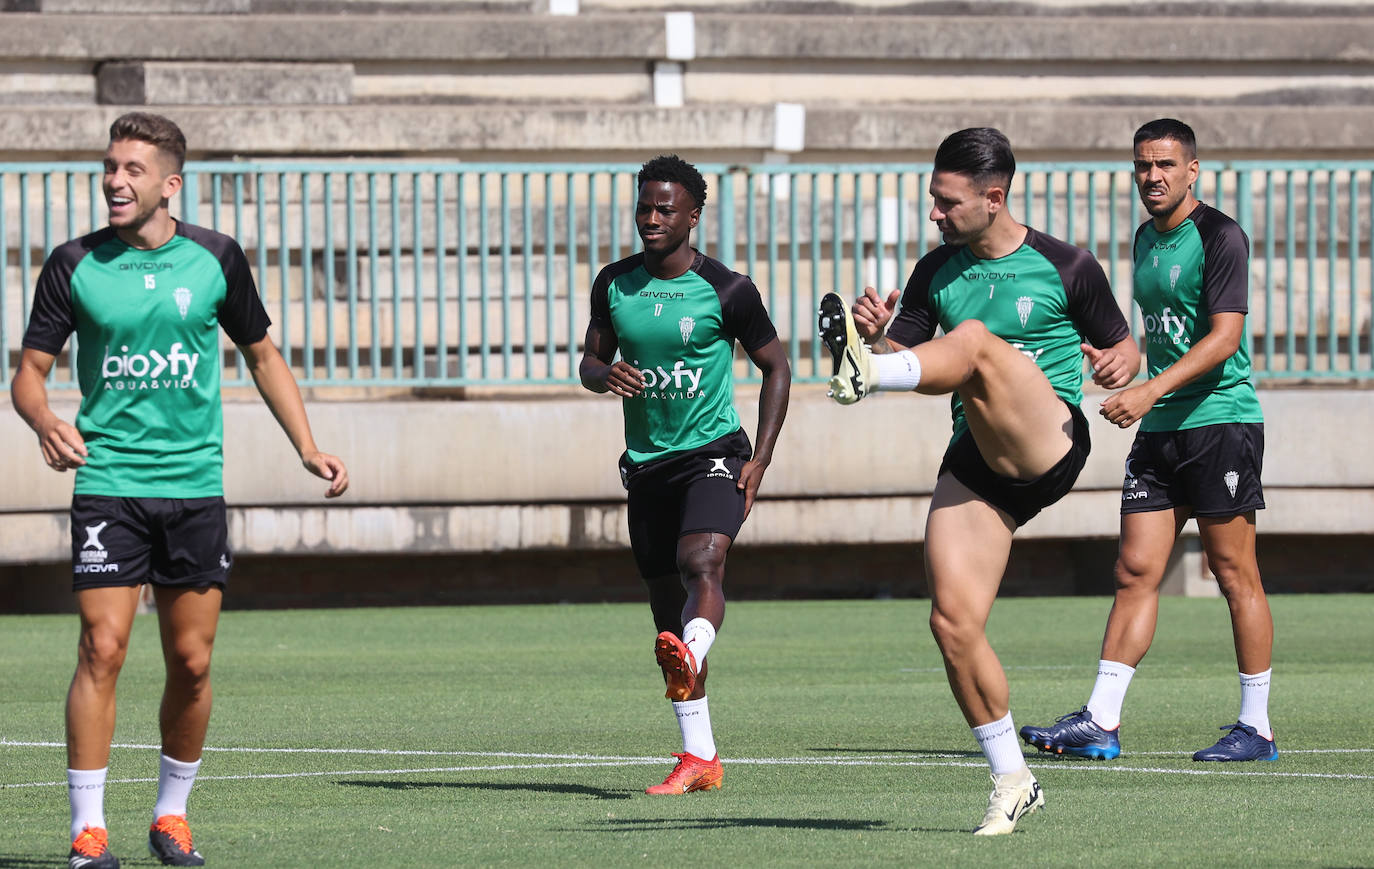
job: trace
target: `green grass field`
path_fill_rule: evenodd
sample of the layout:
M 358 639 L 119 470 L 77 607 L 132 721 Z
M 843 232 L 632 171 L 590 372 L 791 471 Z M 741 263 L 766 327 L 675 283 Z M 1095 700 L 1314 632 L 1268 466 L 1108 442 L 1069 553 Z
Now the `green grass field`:
M 1373 597 L 1285 596 L 1272 599 L 1277 635 L 1272 711 L 1281 755 L 1277 763 L 1202 766 L 1189 758 L 1237 716 L 1238 687 L 1225 604 L 1218 600 L 1165 599 L 1156 645 L 1136 676 L 1125 708 L 1124 756 L 1110 763 L 1030 757 L 1048 804 L 1008 838 L 972 838 L 990 787 L 984 763 L 949 693 L 922 601 L 734 602 L 712 654 L 711 712 L 726 771 L 724 790 L 678 797 L 648 797 L 641 789 L 664 778 L 680 739 L 653 658 L 647 605 L 599 605 L 227 613 L 215 652 L 215 707 L 204 765 L 190 805 L 198 849 L 220 867 L 530 865 L 555 866 L 777 865 L 1260 866 L 1374 866 Z M 0 626 L 0 867 L 59 866 L 67 848 L 62 711 L 77 629 L 74 616 L 10 616 Z M 1043 723 L 1082 704 L 1091 689 L 1107 598 L 1008 599 L 997 603 L 989 631 L 1009 673 L 1016 724 Z M 154 865 L 143 845 L 154 795 L 161 666 L 153 617 L 140 616 L 124 674 L 106 805 L 113 850 L 128 867 Z

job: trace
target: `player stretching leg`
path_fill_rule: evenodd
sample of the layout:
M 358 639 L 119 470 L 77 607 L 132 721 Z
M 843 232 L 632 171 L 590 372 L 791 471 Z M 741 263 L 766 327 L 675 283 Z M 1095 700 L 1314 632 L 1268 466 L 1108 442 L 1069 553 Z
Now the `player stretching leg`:
M 994 787 L 975 835 L 1010 834 L 1020 818 L 1045 804 L 1041 789 L 1025 762 L 1010 715 L 1008 681 L 984 630 L 1007 563 L 1014 530 L 1071 490 L 1090 449 L 1087 423 L 1080 409 L 1083 354 L 1093 363 L 1095 382 L 1113 389 L 1127 384 L 1138 369 L 1139 355 L 1101 267 L 1089 253 L 1019 224 L 1006 208 L 1015 162 L 1008 140 L 999 131 L 979 127 L 951 134 L 938 148 L 930 185 L 931 215 L 946 243 L 918 261 L 904 291 L 884 298 L 868 287 L 850 312 L 833 293 L 821 301 L 820 333 L 835 362 L 830 395 L 841 404 L 851 404 L 879 390 L 954 394 L 954 434 L 937 477 L 925 531 L 925 555 L 932 596 L 931 628 L 943 655 L 950 687 L 990 766 Z M 946 335 L 934 339 L 937 325 Z
M 1216 744 L 1192 755 L 1198 761 L 1276 760 L 1278 754 L 1268 715 L 1273 624 L 1257 565 L 1255 546 L 1255 511 L 1265 506 L 1260 480 L 1264 441 L 1262 414 L 1251 380 L 1245 317 L 1248 309 L 1249 241 L 1235 221 L 1193 197 L 1192 186 L 1200 173 L 1193 130 L 1178 120 L 1160 119 L 1141 126 L 1134 137 L 1134 171 L 1139 194 L 1151 218 L 1137 230 L 1134 246 L 1134 294 L 1146 321 L 1149 380 L 1103 401 L 1101 415 L 1122 428 L 1141 423 L 1126 464 L 1122 495 L 1120 554 L 1115 568 L 1116 594 L 1104 637 L 1096 682 L 1086 706 L 1046 727 L 1023 727 L 1021 738 L 1044 752 L 1107 759 L 1120 755 L 1120 716 L 1129 682 L 1152 642 L 1157 618 L 1159 588 L 1177 536 L 1188 519 L 1195 516 L 1205 553 L 1230 608 L 1242 699 L 1238 720 Z
M 677 794 L 720 787 L 723 774 L 710 723 L 706 692 L 707 654 L 724 619 L 723 577 L 727 551 L 752 507 L 786 413 L 791 374 L 785 354 L 753 281 L 691 248 L 689 239 L 706 199 L 706 183 L 695 167 L 674 156 L 661 156 L 645 163 L 639 174 L 636 224 L 645 250 L 602 269 L 594 283 L 580 379 L 587 389 L 621 397 L 626 447 L 619 466 L 628 494 L 628 525 L 633 554 L 646 584 L 657 636 L 654 649 L 682 735 L 683 750 L 667 780 L 646 790 L 652 794 Z M 733 406 L 733 350 L 736 340 L 762 372 L 756 449 L 752 449 Z

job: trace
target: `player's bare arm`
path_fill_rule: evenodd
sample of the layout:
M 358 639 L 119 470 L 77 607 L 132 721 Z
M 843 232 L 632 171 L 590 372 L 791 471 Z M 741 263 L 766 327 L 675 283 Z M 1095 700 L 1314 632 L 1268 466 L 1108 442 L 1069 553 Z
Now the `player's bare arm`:
M 1099 386 L 1110 389 L 1119 389 L 1129 384 L 1139 371 L 1141 359 L 1138 345 L 1134 337 L 1129 336 L 1107 348 L 1097 348 L 1088 343 L 1083 343 L 1081 347 L 1093 372 L 1093 382 Z
M 29 348 L 25 348 L 12 383 L 12 401 L 16 410 L 37 435 L 45 462 L 56 471 L 62 472 L 84 465 L 88 453 L 82 437 L 75 427 L 53 413 L 49 405 L 45 383 L 55 360 L 53 355 Z
M 901 296 L 901 290 L 892 290 L 885 299 L 872 287 L 865 287 L 863 295 L 859 296 L 851 310 L 857 332 L 874 353 L 895 353 L 909 348 L 892 341 L 884 334 L 887 325 L 894 314 Z
M 1114 394 L 1102 403 L 1101 415 L 1119 427 L 1126 428 L 1140 421 L 1159 399 L 1196 379 L 1221 364 L 1236 352 L 1243 334 L 1245 313 L 1237 312 L 1213 313 L 1209 318 L 1211 328 L 1208 334 L 1194 345 L 1176 362 L 1145 383 Z
M 346 466 L 337 456 L 321 452 L 315 444 L 301 395 L 293 375 L 269 336 L 251 344 L 239 345 L 259 392 L 300 457 L 306 469 L 331 483 L 325 494 L 327 498 L 337 497 L 346 491 L 349 481 Z
M 613 361 L 618 344 L 613 330 L 590 323 L 586 334 L 584 353 L 579 365 L 579 375 L 583 386 L 589 390 L 598 393 L 610 392 L 621 397 L 632 397 L 641 393 L 644 387 L 644 379 L 639 370 L 623 360 Z
M 737 488 L 745 492 L 745 517 L 751 510 L 764 473 L 771 462 L 774 447 L 786 415 L 790 391 L 791 373 L 786 353 L 780 341 L 775 339 L 749 354 L 751 360 L 760 369 L 762 376 L 759 398 L 759 416 L 753 457 L 742 468 Z

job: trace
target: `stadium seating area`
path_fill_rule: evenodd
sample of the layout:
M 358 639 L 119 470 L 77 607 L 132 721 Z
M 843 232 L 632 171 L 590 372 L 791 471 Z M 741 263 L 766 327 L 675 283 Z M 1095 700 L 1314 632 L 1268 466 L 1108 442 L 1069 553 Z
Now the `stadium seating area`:
M 1036 0 L 1026 3 L 831 3 L 463 2 L 435 0 L 164 0 L 4 0 L 0 48 L 0 102 L 25 108 L 0 115 L 0 159 L 40 159 L 99 151 L 108 119 L 134 105 L 175 111 L 200 157 L 375 155 L 482 160 L 593 160 L 678 148 L 701 160 L 887 160 L 925 157 L 951 128 L 993 123 L 1007 131 L 1023 159 L 1119 158 L 1123 142 L 1142 118 L 1197 107 L 1195 126 L 1213 156 L 1336 157 L 1357 154 L 1374 122 L 1374 23 L 1360 4 L 1187 2 L 1161 6 L 1146 29 L 1130 4 Z

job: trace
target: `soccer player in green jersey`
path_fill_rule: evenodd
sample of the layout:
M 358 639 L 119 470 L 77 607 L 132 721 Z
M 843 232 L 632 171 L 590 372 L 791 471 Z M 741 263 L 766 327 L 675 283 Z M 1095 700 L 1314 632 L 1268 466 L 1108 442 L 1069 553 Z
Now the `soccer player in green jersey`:
M 646 161 L 639 174 L 635 220 L 644 251 L 603 268 L 594 282 L 580 378 L 587 390 L 615 395 L 622 400 L 626 449 L 618 464 L 628 495 L 629 536 L 637 566 L 647 586 L 656 631 L 655 652 L 682 735 L 683 749 L 665 782 L 647 788 L 650 794 L 678 794 L 721 787 L 723 773 L 710 722 L 706 692 L 707 655 L 724 617 L 723 575 L 727 552 L 752 507 L 787 411 L 791 368 L 753 281 L 690 247 L 690 237 L 706 200 L 706 183 L 695 167 L 673 155 Z M 733 405 L 733 360 L 736 341 L 762 373 L 756 445 L 752 448 Z
M 104 785 L 115 721 L 116 684 L 125 656 L 142 583 L 152 583 L 167 674 L 160 712 L 162 752 L 148 848 L 166 865 L 203 865 L 186 821 L 186 802 L 198 769 L 211 708 L 210 660 L 222 599 L 231 564 L 222 481 L 219 327 L 224 328 L 243 353 L 260 392 L 310 472 L 330 481 L 325 497 L 341 496 L 349 482 L 343 461 L 316 448 L 295 379 L 266 332 L 269 324 L 242 250 L 230 237 L 172 219 L 168 201 L 181 188 L 186 139 L 173 121 L 153 114 L 129 113 L 113 122 L 104 162 L 103 191 L 109 210 L 109 226 L 55 248 L 41 272 L 12 390 L 14 408 L 36 433 L 44 460 L 55 471 L 75 470 L 71 517 L 73 584 L 81 624 L 76 668 L 66 701 L 72 868 L 117 869 L 119 862 L 110 850 L 103 808 Z M 44 383 L 57 355 L 73 332 L 78 336 L 76 367 L 83 400 L 73 425 L 50 409 Z
M 834 293 L 821 300 L 820 332 L 836 364 L 830 393 L 841 405 L 856 402 L 876 390 L 953 394 L 954 434 L 937 477 L 925 530 L 925 556 L 932 601 L 930 625 L 943 655 L 950 687 L 990 766 L 994 787 L 976 835 L 1010 834 L 1020 818 L 1044 804 L 1043 792 L 1024 760 L 1011 717 L 1007 678 L 984 630 L 1007 563 L 1014 530 L 1071 490 L 1090 449 L 1087 421 L 1079 407 L 1085 353 L 1100 385 L 1114 389 L 1128 384 L 1139 368 L 1139 353 L 1101 267 L 1092 254 L 1018 223 L 1007 208 L 1015 161 L 1008 139 L 994 128 L 972 128 L 953 133 L 937 149 L 929 190 L 934 203 L 930 214 L 945 242 L 918 261 L 904 291 L 882 296 L 868 287 L 850 312 Z
M 1151 218 L 1140 226 L 1134 241 L 1134 294 L 1144 319 L 1149 380 L 1107 398 L 1100 414 L 1122 428 L 1141 424 L 1126 463 L 1122 495 L 1120 552 L 1115 568 L 1116 594 L 1105 632 L 1095 685 L 1086 706 L 1045 728 L 1023 727 L 1022 738 L 1044 751 L 1107 759 L 1120 754 L 1119 719 L 1129 682 L 1152 642 L 1157 620 L 1159 588 L 1176 539 L 1189 518 L 1195 518 L 1208 564 L 1229 604 L 1242 696 L 1238 720 L 1216 744 L 1193 754 L 1196 761 L 1276 760 L 1278 754 L 1268 715 L 1273 623 L 1257 564 L 1255 511 L 1265 507 L 1260 480 L 1264 442 L 1262 413 L 1251 378 L 1246 320 L 1249 284 L 1249 239 L 1232 219 L 1196 199 L 1191 189 L 1200 172 L 1193 129 L 1175 119 L 1159 119 L 1143 125 L 1134 136 L 1134 175 L 1141 199 Z

